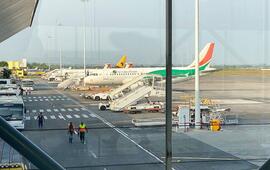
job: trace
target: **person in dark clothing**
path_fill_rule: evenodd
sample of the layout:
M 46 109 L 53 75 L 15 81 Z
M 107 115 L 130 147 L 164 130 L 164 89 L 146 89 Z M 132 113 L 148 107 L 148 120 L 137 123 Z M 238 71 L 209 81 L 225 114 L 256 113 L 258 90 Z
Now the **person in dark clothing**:
M 20 95 L 23 95 L 23 90 L 21 86 L 19 87 L 20 93 Z
M 75 132 L 74 127 L 72 122 L 70 122 L 68 126 L 69 142 L 70 143 L 74 142 L 73 141 L 73 135 Z
M 39 128 L 43 128 L 44 118 L 44 117 L 42 113 L 43 112 L 40 112 L 37 118 L 38 120 L 38 126 Z

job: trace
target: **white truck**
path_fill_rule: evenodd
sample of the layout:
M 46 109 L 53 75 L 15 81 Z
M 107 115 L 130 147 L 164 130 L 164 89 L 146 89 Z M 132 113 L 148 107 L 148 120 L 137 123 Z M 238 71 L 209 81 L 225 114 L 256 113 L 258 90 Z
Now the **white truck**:
M 96 93 L 98 94 L 93 94 L 91 97 L 92 99 L 97 101 L 102 100 L 109 100 L 110 98 L 108 93 Z

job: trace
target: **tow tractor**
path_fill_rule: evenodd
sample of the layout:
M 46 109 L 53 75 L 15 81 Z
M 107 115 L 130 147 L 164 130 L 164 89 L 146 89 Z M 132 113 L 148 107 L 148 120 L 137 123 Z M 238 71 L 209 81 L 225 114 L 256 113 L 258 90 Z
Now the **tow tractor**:
M 151 112 L 158 112 L 162 111 L 163 107 L 163 103 L 157 102 L 158 103 L 153 102 L 145 103 L 136 105 L 132 105 L 127 107 L 123 110 L 125 113 L 131 113 L 135 114 L 136 113 L 140 113 L 144 111 Z
M 127 107 L 123 110 L 125 113 L 139 113 L 144 111 L 151 112 L 158 112 L 162 111 L 164 107 L 164 103 L 160 102 L 147 102 L 149 103 L 144 103 L 136 105 L 132 105 Z M 109 110 L 110 108 L 110 104 L 108 103 L 99 103 L 99 110 L 105 111 L 103 110 Z
M 99 110 L 106 111 L 104 110 L 109 110 L 110 108 L 110 104 L 108 103 L 104 104 L 106 103 L 99 103 L 99 107 L 98 105 Z

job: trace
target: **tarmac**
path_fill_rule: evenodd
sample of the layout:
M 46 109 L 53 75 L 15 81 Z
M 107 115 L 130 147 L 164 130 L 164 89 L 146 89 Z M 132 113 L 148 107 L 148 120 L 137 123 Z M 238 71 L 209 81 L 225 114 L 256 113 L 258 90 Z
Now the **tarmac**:
M 37 80 L 37 90 L 28 96 L 23 96 L 27 107 L 27 115 L 26 128 L 22 133 L 44 150 L 57 161 L 62 165 L 68 169 L 98 169 L 102 170 L 117 169 L 154 169 L 164 169 L 165 147 L 165 131 L 164 127 L 145 127 L 141 128 L 135 127 L 131 124 L 131 120 L 137 115 L 133 115 L 116 112 L 106 111 L 99 111 L 97 107 L 97 102 L 80 98 L 77 92 L 57 90 L 55 84 L 49 84 L 42 80 Z M 253 75 L 224 75 L 220 77 L 219 74 L 210 74 L 201 78 L 201 96 L 208 97 L 219 101 L 222 106 L 230 107 L 233 113 L 238 114 L 240 125 L 228 126 L 224 126 L 220 132 L 213 132 L 206 130 L 199 130 L 189 129 L 187 133 L 180 129 L 173 129 L 173 169 L 233 169 L 237 170 L 242 169 L 258 169 L 270 156 L 270 134 L 268 133 L 270 128 L 270 115 L 268 106 L 270 99 L 267 95 L 270 89 L 270 78 Z M 80 143 L 78 137 L 74 135 L 74 144 L 68 144 L 67 125 L 71 121 L 77 126 L 81 121 L 85 122 L 90 131 L 86 136 L 86 144 Z M 184 95 L 191 95 L 194 93 L 193 88 L 193 80 L 173 85 L 175 102 Z M 43 129 L 38 129 L 36 117 L 41 110 L 46 117 Z M 154 114 L 143 113 L 138 117 L 148 117 L 155 116 Z M 35 166 L 24 160 L 29 169 L 35 169 Z M 165 115 L 158 112 L 159 116 Z

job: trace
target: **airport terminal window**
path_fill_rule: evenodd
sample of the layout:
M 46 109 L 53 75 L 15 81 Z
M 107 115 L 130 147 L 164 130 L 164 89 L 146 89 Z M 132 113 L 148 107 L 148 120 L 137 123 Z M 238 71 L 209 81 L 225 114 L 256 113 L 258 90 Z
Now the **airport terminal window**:
M 1 60 L 13 61 L 22 56 L 27 56 L 27 66 L 13 74 L 19 83 L 24 69 L 32 69 L 47 72 L 42 76 L 25 75 L 35 81 L 35 91 L 24 90 L 22 96 L 27 112 L 24 118 L 25 128 L 22 133 L 51 156 L 68 170 L 105 169 L 129 169 L 152 170 L 164 169 L 165 155 L 165 119 L 166 111 L 165 94 L 165 38 L 165 0 L 118 0 L 104 1 L 94 0 L 74 1 L 56 0 L 39 3 L 32 26 L 0 43 L 0 52 Z M 200 27 L 199 51 L 201 52 L 199 65 L 201 70 L 200 81 L 201 126 L 197 129 L 195 124 L 194 33 L 194 1 L 190 0 L 173 1 L 173 67 L 172 106 L 173 110 L 172 145 L 172 165 L 174 169 L 257 169 L 270 158 L 269 145 L 270 116 L 269 97 L 270 86 L 269 29 L 269 12 L 270 2 L 266 0 L 249 1 L 245 0 L 200 0 Z M 0 139 L 0 164 L 20 156 L 9 152 L 9 146 Z M 127 54 L 124 68 L 115 68 L 121 54 Z M 0 109 L 0 114 L 8 119 L 18 119 L 10 116 L 5 108 Z M 67 129 L 68 122 L 72 122 L 76 131 L 70 135 Z M 41 111 L 44 117 L 43 128 L 38 123 L 38 116 Z M 20 159 L 30 169 L 36 169 L 28 160 Z M 86 142 L 78 133 L 86 131 L 81 122 L 89 129 L 85 134 Z M 153 81 L 150 76 L 139 76 L 148 74 L 162 76 Z M 90 77 L 84 79 L 84 63 Z M 105 63 L 112 63 L 112 68 L 103 69 Z M 17 62 L 16 67 L 11 64 L 10 68 L 16 69 L 18 65 L 25 62 Z M 135 63 L 131 68 L 126 68 L 129 62 Z M 69 73 L 70 79 L 66 78 L 63 73 Z M 14 115 L 20 110 L 14 109 Z

